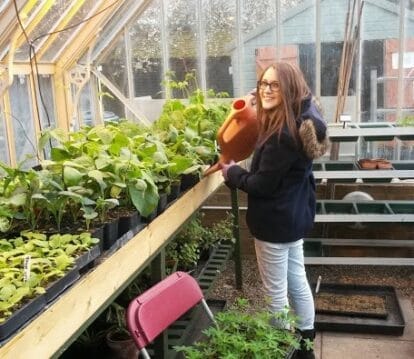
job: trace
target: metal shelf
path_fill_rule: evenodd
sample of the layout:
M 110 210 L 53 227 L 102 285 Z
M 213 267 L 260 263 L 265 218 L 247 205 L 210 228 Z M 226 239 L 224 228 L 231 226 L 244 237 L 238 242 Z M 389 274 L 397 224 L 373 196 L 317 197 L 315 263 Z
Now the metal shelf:
M 356 142 L 361 137 L 368 141 L 389 141 L 394 138 L 398 138 L 401 140 L 414 140 L 414 127 L 406 127 L 398 126 L 393 123 L 377 122 L 379 123 L 349 123 L 345 129 L 336 125 L 332 126 L 328 126 L 328 132 L 330 140 L 334 142 Z

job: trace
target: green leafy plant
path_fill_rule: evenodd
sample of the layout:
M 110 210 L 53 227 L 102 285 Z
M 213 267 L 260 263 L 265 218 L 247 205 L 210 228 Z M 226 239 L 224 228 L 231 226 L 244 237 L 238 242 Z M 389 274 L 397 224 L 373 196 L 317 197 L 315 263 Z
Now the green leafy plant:
M 274 315 L 267 311 L 251 312 L 248 308 L 248 302 L 244 299 L 240 299 L 229 309 L 217 314 L 215 318 L 216 322 L 203 332 L 205 336 L 205 340 L 200 341 L 191 346 L 177 346 L 173 348 L 177 351 L 184 353 L 186 359 L 214 359 L 223 358 L 246 359 L 254 358 L 261 359 L 273 358 L 271 359 L 285 358 L 287 353 L 292 347 L 299 348 L 299 338 L 290 330 L 280 329 L 271 324 L 274 320 L 287 322 L 294 326 L 295 318 L 288 312 Z
M 119 304 L 115 301 L 110 304 L 106 311 L 106 323 L 109 324 L 109 331 L 115 332 L 120 338 L 130 338 L 129 332 L 126 326 L 125 313 L 125 308 Z
M 414 126 L 414 115 L 408 115 L 403 118 L 398 120 L 397 123 L 400 126 L 406 126 L 404 127 Z

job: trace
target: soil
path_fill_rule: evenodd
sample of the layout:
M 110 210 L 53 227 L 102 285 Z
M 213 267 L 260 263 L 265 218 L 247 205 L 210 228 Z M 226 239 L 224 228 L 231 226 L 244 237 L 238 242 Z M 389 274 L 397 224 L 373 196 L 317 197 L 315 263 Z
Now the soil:
M 341 294 L 323 292 L 316 295 L 315 305 L 317 313 L 334 313 L 347 315 L 348 314 L 356 315 L 357 314 L 382 317 L 387 317 L 386 302 L 386 298 L 382 296 L 371 295 Z
M 410 299 L 414 310 L 414 267 L 392 266 L 321 266 L 313 265 L 305 267 L 310 283 L 316 283 L 318 276 L 322 276 L 322 283 L 350 284 L 371 285 L 394 286 L 401 297 Z M 235 280 L 234 261 L 228 261 L 225 267 L 219 275 L 210 292 L 209 298 L 219 299 L 223 299 L 227 300 L 227 305 L 231 305 L 236 299 L 241 297 L 248 299 L 252 308 L 262 309 L 266 304 L 265 297 L 257 266 L 256 260 L 254 256 L 245 256 L 242 263 L 243 283 L 243 289 L 236 289 L 235 284 Z

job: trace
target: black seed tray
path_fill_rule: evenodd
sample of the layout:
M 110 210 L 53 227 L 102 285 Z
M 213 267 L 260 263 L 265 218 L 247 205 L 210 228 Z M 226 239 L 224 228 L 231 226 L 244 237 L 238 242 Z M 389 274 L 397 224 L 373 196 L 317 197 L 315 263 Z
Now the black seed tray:
M 365 315 L 357 316 L 354 312 L 347 316 L 342 313 L 334 314 L 316 313 L 315 324 L 316 329 L 320 331 L 357 332 L 363 333 L 397 335 L 402 335 L 405 327 L 405 323 L 398 296 L 394 287 L 390 286 L 338 284 L 321 284 L 319 293 L 326 292 L 330 293 L 356 295 L 375 295 L 385 297 L 387 314 L 386 318 L 370 318 Z M 314 284 L 311 288 L 315 288 Z
M 39 295 L 14 312 L 6 321 L 0 324 L 0 340 L 6 339 L 11 335 L 18 329 L 26 323 L 46 306 L 46 302 L 45 295 Z

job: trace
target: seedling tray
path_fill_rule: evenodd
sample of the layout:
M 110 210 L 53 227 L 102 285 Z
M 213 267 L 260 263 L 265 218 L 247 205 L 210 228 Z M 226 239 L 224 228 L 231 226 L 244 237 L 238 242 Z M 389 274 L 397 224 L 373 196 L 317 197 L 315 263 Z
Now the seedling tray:
M 354 296 L 358 295 L 365 296 L 375 296 L 384 298 L 386 312 L 381 315 L 372 315 L 372 313 L 358 311 L 334 311 L 316 312 L 315 324 L 316 330 L 327 331 L 353 332 L 398 335 L 402 335 L 405 327 L 405 322 L 397 294 L 394 287 L 390 286 L 359 285 L 343 284 L 321 284 L 318 294 L 327 293 L 333 293 L 337 295 L 345 295 Z
M 55 299 L 64 291 L 71 285 L 79 279 L 80 275 L 77 267 L 69 271 L 62 277 L 58 279 L 52 283 L 46 288 L 46 292 L 44 295 L 47 303 L 49 303 Z
M 97 244 L 91 248 L 86 252 L 77 257 L 75 260 L 77 269 L 81 270 L 88 265 L 98 257 L 101 253 L 101 249 L 99 244 Z
M 7 338 L 11 335 L 18 329 L 28 322 L 34 316 L 39 312 L 46 306 L 46 302 L 45 295 L 39 295 L 25 304 L 20 308 L 13 313 L 6 321 L 0 324 L 0 341 Z

